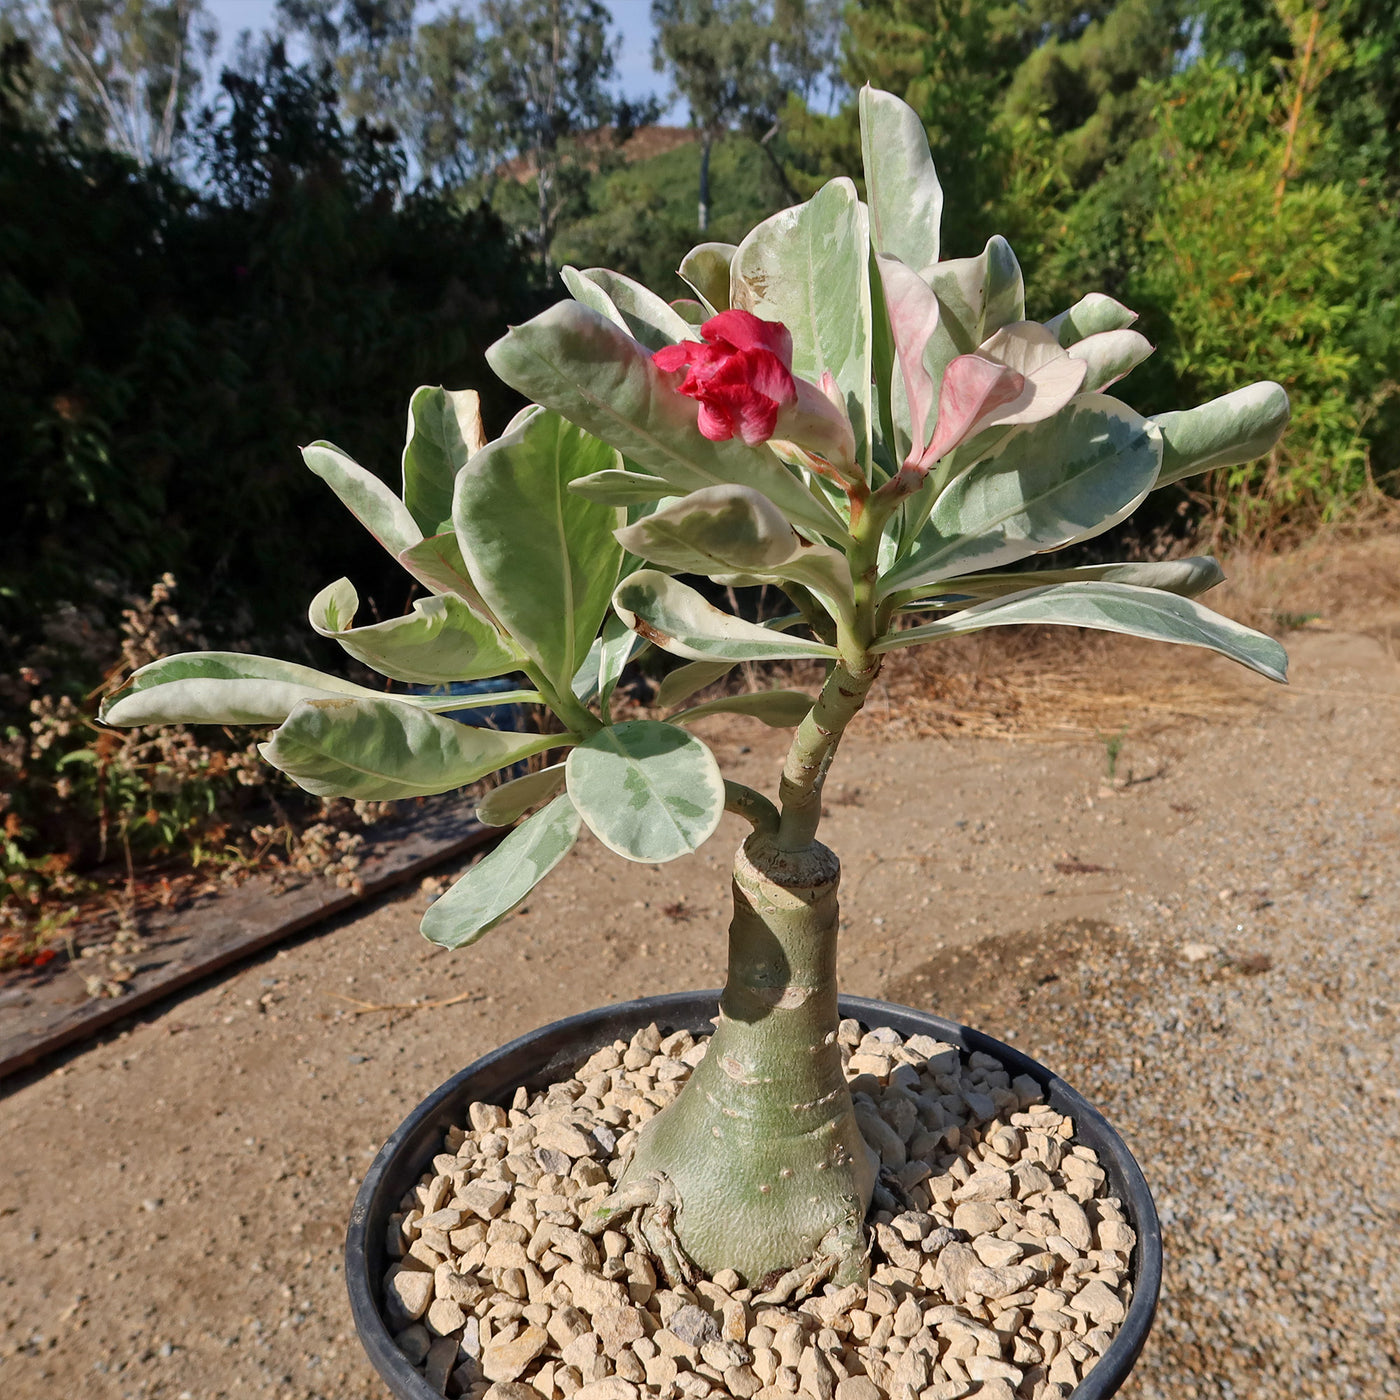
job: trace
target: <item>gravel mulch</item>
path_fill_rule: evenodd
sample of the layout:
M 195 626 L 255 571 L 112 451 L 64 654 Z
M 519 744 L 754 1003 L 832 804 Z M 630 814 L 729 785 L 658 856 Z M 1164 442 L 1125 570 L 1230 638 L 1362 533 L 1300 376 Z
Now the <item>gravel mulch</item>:
M 871 1283 L 804 1294 L 795 1275 L 749 1287 L 732 1270 L 692 1284 L 663 1277 L 633 1219 L 615 1213 L 602 1230 L 589 1221 L 622 1173 L 641 1126 L 676 1096 L 709 1044 L 682 1030 L 663 1038 L 655 1024 L 594 1054 L 569 1078 L 533 1095 L 519 1089 L 511 1109 L 476 1102 L 389 1224 L 385 1304 L 399 1347 L 438 1392 L 477 1400 L 703 1400 L 714 1394 L 748 1400 L 948 1400 L 1063 1400 L 1104 1354 L 1132 1296 L 1128 1264 L 1137 1239 L 1091 1148 L 1073 1142 L 1074 1123 L 1045 1104 L 1035 1080 L 1011 1077 L 994 1057 L 881 1027 L 867 1032 L 848 1019 L 837 1034 L 863 1135 L 882 1163 L 872 1218 Z

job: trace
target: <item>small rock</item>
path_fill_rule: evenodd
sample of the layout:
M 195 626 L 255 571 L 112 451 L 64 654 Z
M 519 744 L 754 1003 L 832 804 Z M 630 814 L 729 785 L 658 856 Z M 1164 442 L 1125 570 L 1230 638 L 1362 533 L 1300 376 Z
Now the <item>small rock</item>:
M 483 1103 L 474 1103 L 469 1106 L 468 1115 L 473 1131 L 482 1135 L 507 1128 L 509 1121 L 507 1111 L 500 1106 Z
M 834 1400 L 884 1400 L 876 1384 L 866 1376 L 854 1375 L 838 1382 L 834 1394 Z
M 455 1365 L 457 1356 L 457 1344 L 454 1338 L 444 1337 L 434 1342 L 428 1351 L 424 1364 L 424 1378 L 430 1388 L 440 1393 L 445 1393 L 448 1379 Z
M 742 1400 L 750 1400 L 762 1387 L 762 1383 L 748 1365 L 730 1367 L 724 1371 L 724 1385 L 730 1395 Z
M 687 1304 L 678 1310 L 669 1321 L 668 1330 L 689 1345 L 698 1348 L 707 1343 L 721 1340 L 721 1334 L 713 1318 L 695 1304 Z
M 1122 1253 L 1130 1253 L 1137 1243 L 1136 1232 L 1125 1222 L 1108 1219 L 1101 1219 L 1096 1230 L 1100 1249 L 1116 1251 Z
M 993 1203 L 980 1201 L 969 1201 L 956 1206 L 953 1217 L 953 1227 L 971 1236 L 982 1235 L 999 1229 L 1003 1223 L 1002 1216 Z
M 1050 1209 L 1060 1229 L 1060 1234 L 1078 1251 L 1086 1251 L 1092 1247 L 1092 1233 L 1087 1216 L 1081 1205 L 1066 1193 L 1056 1191 L 1047 1198 Z
M 453 1197 L 454 1205 L 463 1211 L 472 1213 L 486 1221 L 492 1220 L 504 1210 L 510 1194 L 506 1188 L 489 1183 L 478 1181 L 467 1186 Z
M 948 1298 L 954 1302 L 961 1302 L 968 1289 L 968 1275 L 973 1268 L 981 1267 L 976 1254 L 968 1244 L 950 1244 L 941 1251 L 938 1257 L 936 1274 L 938 1283 Z
M 551 1340 L 562 1350 L 579 1337 L 591 1331 L 589 1320 L 586 1315 L 576 1307 L 566 1306 L 554 1310 L 546 1328 Z
M 594 1329 L 601 1340 L 604 1352 L 615 1360 L 623 1350 L 646 1334 L 641 1310 L 631 1306 L 600 1309 L 594 1318 Z
M 983 1264 L 991 1268 L 1004 1267 L 1018 1262 L 1024 1253 L 1022 1246 L 1012 1241 L 1003 1240 L 993 1235 L 984 1234 L 972 1241 L 972 1246 Z
M 575 1393 L 576 1400 L 638 1400 L 639 1393 L 637 1385 L 621 1378 L 615 1376 L 594 1381 L 584 1385 Z
M 543 1328 L 531 1326 L 509 1341 L 491 1343 L 484 1349 L 482 1357 L 482 1370 L 487 1379 L 494 1381 L 515 1381 L 541 1353 L 549 1342 L 549 1336 Z
M 427 1310 L 434 1295 L 434 1274 L 418 1270 L 401 1269 L 390 1282 L 387 1289 L 389 1306 L 409 1321 L 417 1321 Z
M 1024 1265 L 1001 1268 L 990 1268 L 979 1265 L 968 1270 L 967 1279 L 967 1289 L 986 1299 L 995 1300 L 1008 1297 L 1027 1288 L 1035 1278 L 1034 1271 Z
M 540 1148 L 549 1149 L 563 1154 L 572 1160 L 593 1157 L 598 1153 L 599 1147 L 594 1139 L 577 1127 L 559 1119 L 546 1119 L 538 1126 L 535 1140 L 537 1153 Z
M 1218 952 L 1218 948 L 1214 945 L 1197 942 L 1187 942 L 1181 946 L 1181 956 L 1188 963 L 1198 963 L 1209 958 Z
M 978 1169 L 953 1195 L 954 1202 L 992 1202 L 1009 1198 L 1012 1193 L 1010 1173 L 1001 1168 L 984 1166 Z
M 433 1341 L 426 1328 L 420 1324 L 414 1323 L 396 1335 L 395 1343 L 412 1365 L 421 1365 L 429 1350 Z
M 546 1400 L 539 1390 L 527 1383 L 516 1381 L 495 1383 L 486 1391 L 483 1400 Z
M 1119 1297 L 1102 1281 L 1096 1280 L 1089 1283 L 1075 1294 L 1070 1305 L 1090 1318 L 1096 1325 L 1115 1325 L 1122 1322 L 1126 1314 L 1125 1306 Z
M 628 1306 L 630 1301 L 626 1288 L 620 1283 L 589 1272 L 577 1264 L 570 1263 L 557 1270 L 554 1277 L 569 1288 L 574 1306 L 593 1316 L 603 1309 Z
M 974 1355 L 966 1360 L 964 1364 L 969 1375 L 972 1379 L 980 1381 L 1003 1380 L 1010 1382 L 1013 1387 L 1018 1386 L 1022 1379 L 1022 1372 L 1017 1367 L 995 1358 L 981 1355 Z
M 450 1299 L 438 1298 L 428 1308 L 426 1318 L 427 1328 L 434 1336 L 441 1337 L 453 1332 L 462 1327 L 465 1322 L 465 1315 L 460 1305 Z

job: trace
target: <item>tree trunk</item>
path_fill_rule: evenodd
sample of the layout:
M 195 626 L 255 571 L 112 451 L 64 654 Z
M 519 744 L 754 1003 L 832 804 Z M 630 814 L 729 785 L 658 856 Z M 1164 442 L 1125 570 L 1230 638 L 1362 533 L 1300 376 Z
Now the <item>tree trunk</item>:
M 702 135 L 701 148 L 701 157 L 699 177 L 698 229 L 702 234 L 707 230 L 709 209 L 709 170 L 712 145 L 712 136 L 708 131 Z
M 720 1004 L 720 1020 L 707 1054 L 678 1098 L 644 1128 L 618 1193 L 657 1182 L 676 1212 L 670 1226 L 684 1254 L 706 1274 L 734 1267 L 751 1287 L 777 1272 L 798 1271 L 806 1284 L 827 1277 L 843 1284 L 865 1278 L 863 1222 L 871 1197 L 877 1165 L 857 1126 L 836 1040 L 838 1021 L 835 967 L 838 919 L 839 860 L 816 841 L 797 851 L 779 851 L 766 833 L 754 833 L 736 855 L 727 983 Z

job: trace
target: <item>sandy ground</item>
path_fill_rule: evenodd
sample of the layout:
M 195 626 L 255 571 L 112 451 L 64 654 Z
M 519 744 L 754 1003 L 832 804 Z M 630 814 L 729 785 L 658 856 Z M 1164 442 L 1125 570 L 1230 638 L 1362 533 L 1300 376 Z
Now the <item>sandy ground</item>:
M 1198 653 L 1095 641 L 1087 651 L 1099 689 L 1146 676 L 1104 732 L 1128 728 L 1117 766 L 1127 788 L 1105 787 L 1105 747 L 1082 722 L 1057 743 L 1053 724 L 1019 739 L 966 738 L 878 696 L 833 775 L 823 837 L 843 855 L 843 989 L 928 1006 L 1013 1040 L 1101 1102 L 1138 1153 L 1163 1210 L 1169 1258 L 1161 1321 L 1126 1395 L 1199 1397 L 1400 1395 L 1400 1063 L 1397 1058 L 1400 903 L 1400 611 L 1393 588 L 1359 616 L 1331 616 L 1337 568 L 1324 560 L 1285 579 L 1289 611 L 1325 616 L 1289 638 L 1295 684 L 1285 691 Z M 449 955 L 418 938 L 422 890 L 368 906 L 5 1088 L 0 1105 L 0 1392 L 9 1400 L 266 1396 L 357 1400 L 386 1394 L 360 1356 L 344 1295 L 338 1249 L 359 1175 L 387 1133 L 425 1092 L 473 1058 L 521 1031 L 597 1004 L 720 981 L 729 857 L 742 829 L 731 819 L 699 855 L 658 869 L 630 867 L 587 838 L 524 908 L 475 949 Z M 782 737 L 747 722 L 708 731 L 727 772 L 771 789 Z M 1210 705 L 1153 706 L 1151 676 Z

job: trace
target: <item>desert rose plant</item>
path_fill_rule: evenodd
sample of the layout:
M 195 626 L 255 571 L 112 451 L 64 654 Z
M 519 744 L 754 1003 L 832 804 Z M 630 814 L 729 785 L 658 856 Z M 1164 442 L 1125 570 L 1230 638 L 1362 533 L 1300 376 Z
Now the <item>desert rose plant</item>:
M 1223 577 L 1211 558 L 1028 571 L 1027 560 L 1108 531 L 1158 487 L 1267 452 L 1283 433 L 1289 406 L 1279 385 L 1258 383 L 1191 410 L 1145 418 L 1105 391 L 1153 350 L 1118 301 L 1093 293 L 1045 324 L 1025 320 L 1021 269 L 1001 237 L 974 257 L 940 260 L 941 191 L 918 116 L 891 95 L 867 89 L 860 96 L 866 198 L 845 178 L 757 226 L 740 245 L 702 244 L 679 269 L 696 299 L 670 302 L 616 272 L 564 270 L 568 299 L 500 339 L 489 352 L 493 370 L 532 402 L 494 442 L 485 440 L 474 393 L 422 388 L 411 399 L 401 497 L 328 442 L 305 448 L 305 460 L 426 591 L 406 617 L 356 626 L 357 593 L 340 579 L 311 603 L 312 628 L 391 680 L 427 684 L 520 675 L 518 698 L 548 705 L 563 733 L 505 733 L 444 718 L 461 700 L 383 693 L 281 660 L 222 653 L 176 655 L 141 669 L 104 710 L 107 723 L 277 724 L 261 754 L 312 793 L 385 801 L 453 790 L 549 749 L 565 760 L 496 787 L 478 807 L 482 821 L 515 829 L 427 910 L 422 932 L 447 948 L 467 945 L 501 922 L 569 851 L 584 826 L 620 857 L 649 864 L 693 853 L 731 810 L 753 825 L 735 860 L 728 977 L 712 1047 L 676 1101 L 651 1121 L 595 1224 L 632 1209 L 670 1277 L 732 1268 L 752 1282 L 783 1270 L 789 1287 L 860 1280 L 876 1165 L 862 1138 L 836 1045 L 837 857 L 817 840 L 823 784 L 839 744 L 890 652 L 990 627 L 1043 623 L 1100 629 L 1212 649 L 1280 681 L 1287 661 L 1278 643 L 1193 601 Z M 718 711 L 746 714 L 795 731 L 774 798 L 726 779 L 690 722 Z M 784 689 L 685 703 L 739 662 L 821 660 L 820 693 Z M 610 702 L 625 665 L 648 645 L 684 660 L 659 687 L 660 719 L 614 721 Z M 681 575 L 782 589 L 793 613 L 761 624 L 723 611 Z

